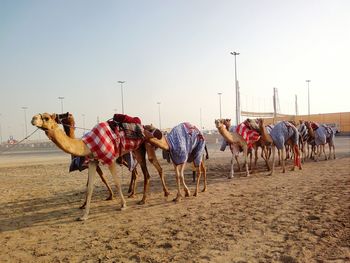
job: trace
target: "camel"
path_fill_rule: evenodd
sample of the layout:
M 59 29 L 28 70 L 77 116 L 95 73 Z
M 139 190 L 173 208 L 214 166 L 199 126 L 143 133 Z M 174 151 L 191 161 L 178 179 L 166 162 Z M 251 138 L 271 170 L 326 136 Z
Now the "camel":
M 112 131 L 112 130 L 107 122 L 103 122 L 95 126 L 89 135 L 95 135 L 95 137 L 83 137 L 83 139 L 74 139 L 67 136 L 59 127 L 55 120 L 57 115 L 53 114 L 44 113 L 33 116 L 31 124 L 45 131 L 45 133 L 50 140 L 56 144 L 59 148 L 65 152 L 75 156 L 81 156 L 89 158 L 88 169 L 88 182 L 86 194 L 86 206 L 83 215 L 77 219 L 80 220 L 87 220 L 89 215 L 91 199 L 94 185 L 94 179 L 97 166 L 99 160 L 108 165 L 108 168 L 114 180 L 121 202 L 121 210 L 126 209 L 126 202 L 123 195 L 117 172 L 115 159 L 133 150 L 136 158 L 140 164 L 145 177 L 144 194 L 145 199 L 148 188 L 149 178 L 150 177 L 147 169 L 145 159 L 141 157 L 144 156 L 145 148 L 141 147 L 144 139 L 140 138 L 132 142 L 127 142 L 125 136 L 123 139 L 123 134 L 117 130 Z M 112 140 L 119 140 L 116 148 L 113 144 L 102 144 L 105 142 L 112 142 Z M 121 145 L 121 140 L 125 140 L 125 144 Z M 100 138 L 96 136 L 101 135 Z
M 260 118 L 261 119 L 257 119 L 261 136 L 263 140 L 267 143 L 271 144 L 272 150 L 272 166 L 271 170 L 270 175 L 273 175 L 274 171 L 275 163 L 275 148 L 282 151 L 281 152 L 282 168 L 282 172 L 285 173 L 285 151 L 286 153 L 285 145 L 288 144 L 292 145 L 294 156 L 294 164 L 292 170 L 295 170 L 295 165 L 302 169 L 300 160 L 299 145 L 298 147 L 299 134 L 297 128 L 289 122 L 283 121 L 276 124 L 269 133 L 264 125 L 264 120 Z
M 170 152 L 170 156 L 174 166 L 176 176 L 177 188 L 177 196 L 172 200 L 175 202 L 179 202 L 182 197 L 180 186 L 181 181 L 183 185 L 185 193 L 185 197 L 190 197 L 190 192 L 185 182 L 184 173 L 186 162 L 193 162 L 196 168 L 197 176 L 196 188 L 193 196 L 197 196 L 198 194 L 200 178 L 203 172 L 204 186 L 202 192 L 206 191 L 207 186 L 206 175 L 206 168 L 202 157 L 205 146 L 205 141 L 203 136 L 197 128 L 189 123 L 181 123 L 174 127 L 165 137 L 159 129 L 150 129 L 149 127 L 145 127 L 145 131 L 146 141 L 157 147 Z
M 166 198 L 170 193 L 166 187 L 165 180 L 163 175 L 163 171 L 159 163 L 155 152 L 156 148 L 145 141 L 144 144 L 149 162 L 151 162 L 156 169 L 160 177 L 162 184 L 164 195 Z M 75 138 L 75 123 L 73 115 L 67 112 L 63 114 L 56 114 L 56 121 L 62 124 L 65 132 L 70 138 Z M 134 198 L 136 195 L 136 183 L 138 175 L 137 167 L 135 166 L 130 173 L 132 173 L 128 191 L 129 195 L 128 198 Z M 108 183 L 103 174 L 101 169 L 98 164 L 97 168 L 97 172 L 103 182 L 106 186 L 108 190 L 109 194 L 108 198 L 106 200 L 113 200 L 113 193 Z M 117 158 L 117 163 L 124 166 L 128 167 L 128 164 L 122 156 Z M 145 194 L 143 198 L 140 202 L 140 204 L 144 204 L 146 201 L 146 197 Z M 86 200 L 85 203 L 79 208 L 84 208 L 86 204 Z
M 65 132 L 67 136 L 73 139 L 75 139 L 75 121 L 73 115 L 67 112 L 68 113 L 61 114 L 57 114 L 55 120 L 58 124 L 62 124 Z M 109 194 L 106 200 L 112 200 L 113 198 L 113 192 L 101 169 L 99 165 L 97 165 L 96 170 L 97 173 L 107 189 Z M 79 208 L 84 209 L 86 205 L 86 198 L 85 201 Z M 71 155 L 72 160 L 77 156 Z M 87 184 L 88 186 L 88 181 Z
M 300 147 L 302 154 L 301 160 L 303 161 L 301 162 L 305 162 L 306 158 L 312 158 L 312 156 L 314 152 L 314 140 L 310 135 L 308 131 L 308 129 L 304 121 L 303 120 L 299 120 L 299 124 L 298 129 L 300 136 Z M 310 147 L 311 145 L 311 151 L 310 149 L 309 145 Z
M 214 121 L 219 132 L 227 142 L 238 148 L 241 147 L 243 150 L 244 159 L 245 163 L 244 163 L 246 171 L 246 176 L 249 176 L 249 172 L 247 159 L 248 151 L 248 144 L 246 140 L 239 134 L 236 132 L 229 132 L 226 127 L 225 123 L 227 123 L 226 119 L 218 119 Z M 253 127 L 254 130 L 258 128 L 255 122 L 249 119 L 246 120 L 246 121 L 239 125 L 243 125 L 247 127 Z M 231 170 L 229 176 L 228 174 L 228 179 L 230 179 L 234 177 L 233 161 L 233 157 L 232 156 L 231 165 Z M 259 139 L 257 138 L 256 137 L 255 141 Z
M 319 125 L 318 123 L 306 121 L 305 124 L 307 128 L 309 134 L 312 139 L 314 139 L 316 147 L 315 161 L 317 161 L 321 154 L 321 150 L 324 154 L 326 160 L 331 158 L 332 152 L 332 148 L 333 150 L 333 157 L 335 160 L 335 152 L 334 137 L 335 135 L 333 130 L 329 127 L 325 125 Z M 325 146 L 328 142 L 329 148 L 329 155 L 328 158 L 325 152 Z
M 241 168 L 238 157 L 240 152 L 243 152 L 243 149 L 234 144 L 230 143 L 229 143 L 225 140 L 223 140 L 221 145 L 220 150 L 223 151 L 225 150 L 227 145 L 229 145 L 230 150 L 232 154 L 231 165 L 233 164 L 233 158 L 236 161 L 238 168 L 239 173 L 241 170 Z M 225 119 L 224 122 L 224 124 L 226 128 L 229 132 L 235 133 L 236 126 L 231 126 L 231 119 Z M 250 159 L 249 164 L 249 168 L 251 171 L 252 163 L 252 151 L 250 147 L 248 150 L 249 159 Z

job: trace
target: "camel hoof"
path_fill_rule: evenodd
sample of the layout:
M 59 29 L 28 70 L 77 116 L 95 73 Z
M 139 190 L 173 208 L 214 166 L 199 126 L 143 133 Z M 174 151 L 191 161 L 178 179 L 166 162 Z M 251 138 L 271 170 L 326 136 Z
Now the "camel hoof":
M 199 196 L 198 195 L 198 193 L 196 192 L 192 195 L 195 197 Z
M 268 176 L 272 176 L 273 174 L 273 172 L 271 172 L 266 175 Z
M 86 221 L 88 218 L 88 216 L 84 216 L 76 218 L 76 221 Z
M 185 193 L 185 197 L 189 197 L 190 195 L 190 191 L 186 191 Z
M 233 175 L 231 176 L 226 177 L 229 179 L 233 179 L 235 177 Z
M 180 202 L 181 198 L 179 197 L 177 197 L 173 199 L 173 202 L 177 203 Z
M 203 188 L 202 192 L 206 192 L 207 189 L 205 188 Z
M 85 203 L 78 208 L 80 209 L 85 209 L 86 204 Z
M 144 205 L 145 204 L 145 200 L 142 200 L 137 203 L 140 205 Z
M 125 204 L 121 205 L 121 206 L 120 210 L 123 211 L 127 209 L 127 208 L 126 204 Z
M 164 196 L 167 197 L 171 194 L 169 193 L 171 192 L 167 191 L 165 193 L 164 191 Z
M 135 198 L 136 196 L 137 195 L 133 193 L 129 195 L 128 198 Z
M 105 199 L 106 201 L 113 200 L 113 196 L 112 195 L 110 196 Z

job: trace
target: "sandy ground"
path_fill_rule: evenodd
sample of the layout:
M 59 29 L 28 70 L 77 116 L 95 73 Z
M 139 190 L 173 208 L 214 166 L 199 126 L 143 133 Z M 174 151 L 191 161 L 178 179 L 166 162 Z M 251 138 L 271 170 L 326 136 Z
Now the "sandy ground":
M 128 210 L 119 211 L 120 200 L 104 201 L 108 194 L 98 178 L 96 182 L 89 220 L 85 222 L 74 221 L 83 211 L 77 208 L 83 203 L 87 171 L 68 173 L 69 157 L 61 155 L 21 156 L 0 156 L 0 262 L 287 262 L 350 262 L 350 137 L 336 137 L 337 159 L 317 162 L 309 161 L 304 164 L 302 171 L 282 173 L 279 166 L 274 176 L 267 176 L 261 161 L 258 172 L 246 178 L 240 173 L 232 180 L 226 179 L 230 169 L 230 153 L 211 149 L 208 163 L 208 190 L 197 197 L 189 197 L 176 204 L 171 201 L 176 194 L 173 168 L 162 160 L 171 195 L 167 200 L 163 197 L 160 181 L 154 169 L 150 166 L 151 178 L 151 194 L 148 204 L 141 206 L 136 203 L 141 199 L 142 183 L 139 179 L 137 198 L 127 200 Z M 125 168 L 119 170 L 122 175 L 125 196 L 130 175 Z M 186 180 L 193 193 L 194 187 L 190 166 L 187 167 Z

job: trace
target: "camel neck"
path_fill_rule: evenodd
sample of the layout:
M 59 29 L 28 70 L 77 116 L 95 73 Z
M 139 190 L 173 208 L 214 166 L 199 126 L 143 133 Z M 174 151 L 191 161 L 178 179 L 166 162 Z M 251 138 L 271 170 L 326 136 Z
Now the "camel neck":
M 221 125 L 223 126 L 217 127 L 217 128 L 219 132 L 227 142 L 232 143 L 234 142 L 232 134 L 227 130 L 225 125 Z
M 146 140 L 153 145 L 162 149 L 163 150 L 169 151 L 169 145 L 165 137 L 166 136 L 162 136 L 162 138 L 161 139 L 153 138 L 155 137 L 149 138 Z
M 45 132 L 49 139 L 58 147 L 65 152 L 76 156 L 86 156 L 90 154 L 91 153 L 88 148 L 82 140 L 71 138 L 66 135 L 64 131 L 57 127 L 56 128 L 48 130 Z
M 273 141 L 270 135 L 267 131 L 266 127 L 262 124 L 258 126 L 260 127 L 259 128 L 262 139 L 267 142 L 271 142 L 272 143 Z

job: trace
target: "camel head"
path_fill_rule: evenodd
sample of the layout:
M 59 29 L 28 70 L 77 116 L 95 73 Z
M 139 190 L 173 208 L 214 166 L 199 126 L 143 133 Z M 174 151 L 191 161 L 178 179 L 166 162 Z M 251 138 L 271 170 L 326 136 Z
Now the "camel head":
M 225 125 L 227 119 L 216 119 L 215 122 L 216 128 L 220 128 Z
M 68 113 L 56 114 L 56 116 L 55 120 L 58 124 L 62 124 L 65 132 L 67 135 L 71 137 L 74 136 L 75 126 L 75 121 L 73 116 L 71 113 L 67 112 Z
M 152 125 L 144 125 L 144 132 L 146 139 L 153 138 L 155 138 L 159 140 L 163 137 L 163 133 L 158 129 L 151 124 Z
M 51 114 L 47 113 L 42 113 L 44 114 L 38 114 L 32 117 L 32 122 L 31 120 L 32 125 L 37 127 L 45 131 L 53 130 L 54 129 L 58 127 L 58 125 L 56 121 L 56 115 L 55 113 Z
M 259 131 L 259 126 L 256 120 L 247 118 L 245 121 L 245 122 L 250 128 L 254 130 Z
M 231 126 L 231 119 L 225 119 L 224 122 L 225 127 L 226 125 L 226 129 L 228 129 L 228 131 Z
M 258 118 L 257 117 L 256 122 L 260 128 L 263 127 L 264 127 L 264 120 L 262 118 Z

